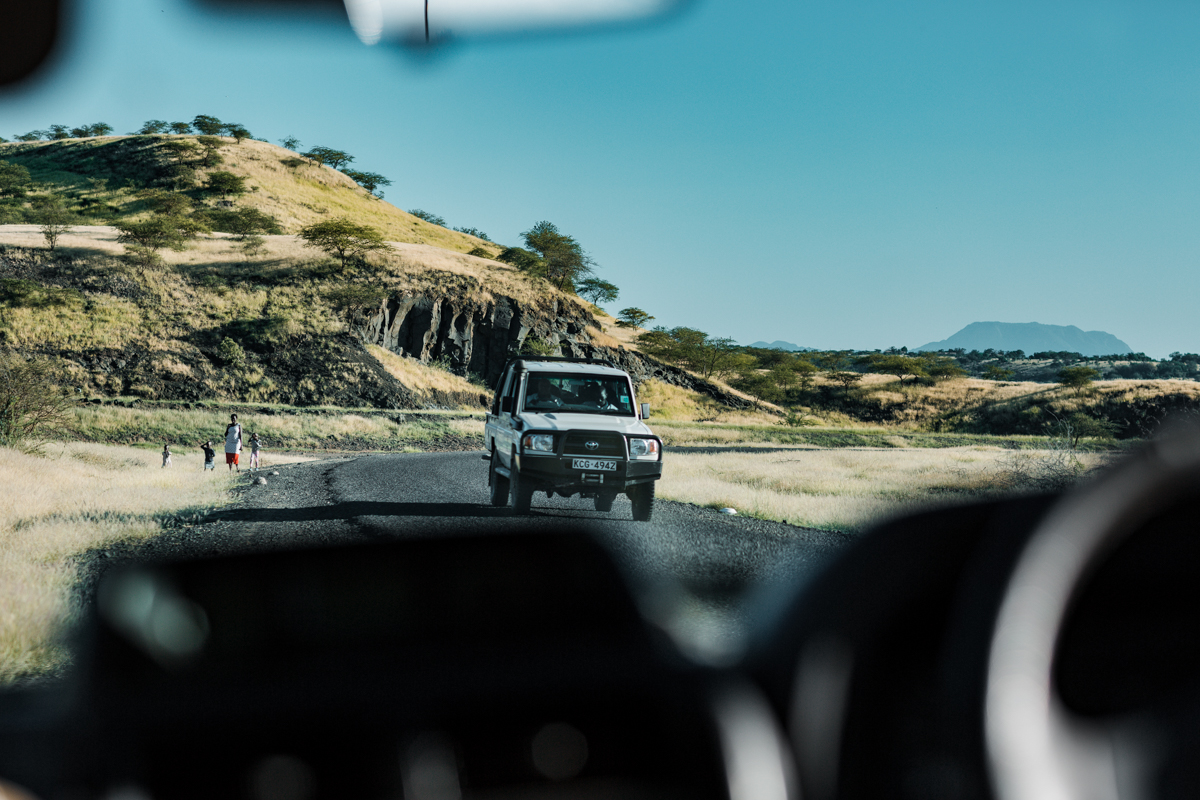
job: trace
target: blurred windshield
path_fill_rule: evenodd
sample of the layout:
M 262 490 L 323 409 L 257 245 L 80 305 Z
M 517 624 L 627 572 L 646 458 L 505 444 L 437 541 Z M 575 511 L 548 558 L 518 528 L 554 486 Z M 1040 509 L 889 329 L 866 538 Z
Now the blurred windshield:
M 598 414 L 625 416 L 633 416 L 633 403 L 628 381 L 618 376 L 604 377 L 549 373 L 531 373 L 528 380 L 523 410 L 542 413 L 551 412 Z

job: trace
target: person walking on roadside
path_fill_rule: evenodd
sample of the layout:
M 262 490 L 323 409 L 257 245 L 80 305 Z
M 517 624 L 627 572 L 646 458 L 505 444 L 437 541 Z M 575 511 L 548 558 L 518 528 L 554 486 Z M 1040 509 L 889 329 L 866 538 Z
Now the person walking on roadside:
M 239 456 L 242 446 L 242 429 L 236 413 L 231 415 L 231 421 L 225 432 L 225 446 L 226 462 L 231 473 L 236 468 L 240 473 Z
M 172 465 L 171 453 L 169 443 L 164 443 L 164 447 L 162 453 L 162 469 Z
M 212 445 L 211 440 L 199 444 L 205 456 L 204 470 L 215 470 L 215 458 L 216 452 Z
M 260 454 L 263 444 L 257 433 L 252 433 L 250 439 L 251 454 L 250 457 L 250 469 L 256 470 L 261 468 L 260 459 Z

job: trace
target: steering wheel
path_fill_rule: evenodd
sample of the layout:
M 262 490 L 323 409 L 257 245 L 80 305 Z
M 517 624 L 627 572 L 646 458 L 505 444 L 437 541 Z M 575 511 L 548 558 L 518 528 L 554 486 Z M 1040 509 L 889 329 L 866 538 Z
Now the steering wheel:
M 1053 677 L 1062 634 L 1083 588 L 1111 554 L 1151 520 L 1200 487 L 1200 431 L 1190 427 L 1173 430 L 1094 483 L 1067 495 L 1046 517 L 1020 555 L 1004 595 L 990 643 L 985 701 L 985 736 L 992 783 L 999 800 L 1101 800 L 1156 797 L 1155 760 L 1161 758 L 1164 737 L 1144 717 L 1132 721 L 1128 715 L 1083 715 L 1068 708 Z

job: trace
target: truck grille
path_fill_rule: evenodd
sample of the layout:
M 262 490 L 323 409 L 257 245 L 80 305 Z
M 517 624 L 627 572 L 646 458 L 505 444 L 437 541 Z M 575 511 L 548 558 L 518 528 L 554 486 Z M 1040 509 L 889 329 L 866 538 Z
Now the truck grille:
M 624 439 L 620 434 L 606 433 L 570 432 L 566 438 L 563 450 L 564 455 L 600 456 L 625 458 L 625 446 Z M 595 449 L 589 449 L 585 446 L 587 442 L 596 442 L 599 446 Z

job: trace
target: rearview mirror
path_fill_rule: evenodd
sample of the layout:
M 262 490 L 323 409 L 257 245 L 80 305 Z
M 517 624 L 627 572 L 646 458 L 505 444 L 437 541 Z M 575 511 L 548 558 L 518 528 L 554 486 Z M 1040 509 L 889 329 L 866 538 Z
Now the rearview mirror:
M 506 397 L 501 399 L 501 413 L 511 413 L 513 404 L 513 398 L 510 397 Z
M 683 4 L 683 0 L 345 0 L 345 7 L 354 31 L 362 42 L 369 45 L 384 41 L 420 46 L 458 39 L 500 35 L 575 30 L 593 26 L 646 21 L 662 15 Z
M 643 420 L 650 416 L 650 403 L 640 403 L 640 416 Z

